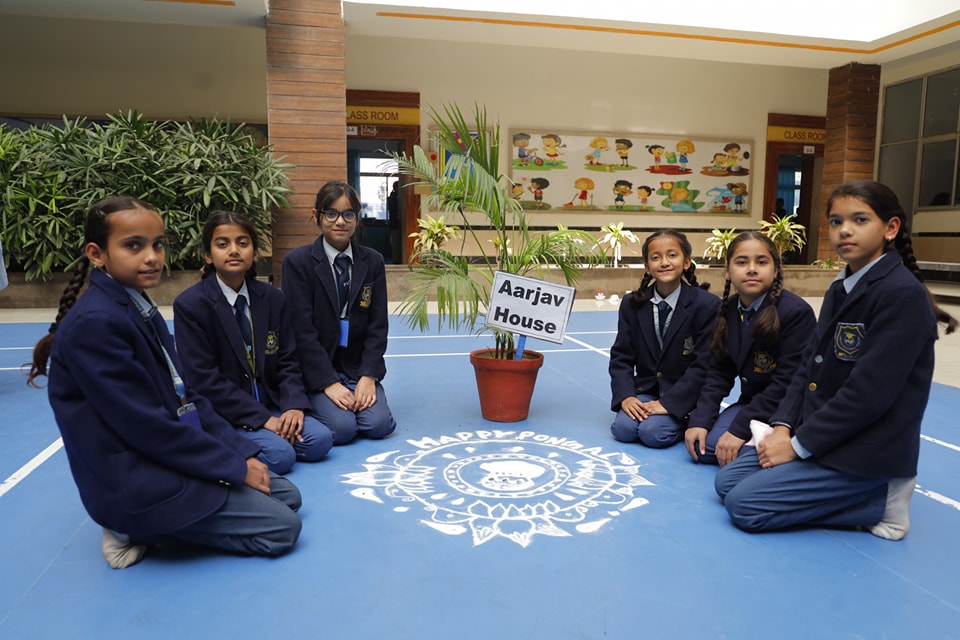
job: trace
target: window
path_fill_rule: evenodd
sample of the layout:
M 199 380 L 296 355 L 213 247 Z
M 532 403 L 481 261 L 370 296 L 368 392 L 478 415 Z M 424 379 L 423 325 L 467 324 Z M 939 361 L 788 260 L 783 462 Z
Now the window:
M 892 188 L 908 212 L 921 208 L 952 207 L 960 203 L 960 167 L 958 163 L 957 149 L 960 138 L 960 68 L 956 68 L 885 87 L 878 164 L 878 179 Z

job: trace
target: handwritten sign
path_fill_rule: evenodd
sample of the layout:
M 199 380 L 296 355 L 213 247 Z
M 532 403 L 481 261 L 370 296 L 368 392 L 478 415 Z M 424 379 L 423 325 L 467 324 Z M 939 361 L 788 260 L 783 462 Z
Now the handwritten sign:
M 575 288 L 551 283 L 541 280 L 499 271 L 495 273 L 486 317 L 486 326 L 555 343 L 562 343 L 575 296 Z

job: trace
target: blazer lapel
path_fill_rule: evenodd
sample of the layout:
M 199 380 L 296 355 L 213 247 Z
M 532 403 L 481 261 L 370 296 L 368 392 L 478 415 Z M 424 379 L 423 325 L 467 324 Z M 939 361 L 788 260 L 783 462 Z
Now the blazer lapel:
M 322 236 L 315 241 L 311 251 L 311 256 L 317 261 L 314 270 L 322 285 L 322 287 L 332 308 L 336 310 L 336 314 L 339 318 L 340 311 L 338 304 L 336 285 L 333 275 L 332 269 L 328 260 L 322 244 Z
M 231 350 L 243 369 L 248 366 L 242 337 L 234 309 L 227 301 L 216 279 L 217 275 L 211 275 L 203 281 L 206 294 L 212 299 L 215 313 L 221 328 L 229 343 Z
M 260 292 L 254 293 L 254 289 L 248 282 L 248 290 L 251 296 L 255 301 L 250 308 L 253 320 L 253 329 L 255 356 L 255 360 L 257 371 L 257 376 L 262 378 L 264 367 L 264 361 L 269 321 L 269 308 L 267 300 Z
M 353 308 L 357 298 L 361 293 L 364 284 L 367 280 L 368 264 L 358 246 L 354 245 L 353 249 L 353 259 L 350 293 L 350 308 Z

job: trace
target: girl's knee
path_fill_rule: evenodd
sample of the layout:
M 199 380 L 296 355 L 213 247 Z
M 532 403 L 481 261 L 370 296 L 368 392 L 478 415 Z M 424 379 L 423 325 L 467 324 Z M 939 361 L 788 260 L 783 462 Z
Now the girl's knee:
M 325 457 L 329 452 L 333 445 L 334 436 L 330 429 L 318 421 L 315 420 L 305 421 L 302 435 L 303 441 L 296 446 L 298 460 L 310 462 L 317 461 Z
M 368 425 L 364 425 L 359 429 L 365 437 L 371 439 L 382 439 L 392 434 L 396 428 L 396 422 L 389 412 L 386 416 L 382 416 Z
M 638 439 L 646 446 L 653 448 L 667 448 L 677 443 L 682 437 L 682 432 L 677 425 L 671 421 L 659 420 L 654 416 L 639 423 L 636 430 Z
M 773 514 L 758 510 L 752 503 L 750 494 L 737 486 L 734 486 L 728 490 L 724 499 L 724 504 L 732 524 L 743 531 L 750 532 L 759 532 L 765 530 L 765 526 Z
M 257 458 L 262 462 L 267 465 L 270 471 L 279 474 L 286 474 L 292 469 L 296 459 L 296 454 L 293 447 L 288 443 L 277 437 L 277 442 L 272 442 L 270 446 L 263 446 Z
M 618 441 L 632 443 L 637 441 L 637 421 L 630 417 L 624 411 L 619 411 L 610 427 L 612 436 Z
M 328 428 L 332 435 L 332 445 L 342 445 L 352 442 L 356 437 L 358 430 L 358 425 L 356 420 L 356 416 L 353 412 L 343 411 L 340 414 L 332 417 L 327 417 L 324 422 Z

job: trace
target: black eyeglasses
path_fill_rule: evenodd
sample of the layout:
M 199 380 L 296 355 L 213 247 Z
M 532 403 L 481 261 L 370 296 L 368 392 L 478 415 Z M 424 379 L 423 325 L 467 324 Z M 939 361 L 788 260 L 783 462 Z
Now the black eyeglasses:
M 328 209 L 321 212 L 322 216 L 329 222 L 335 222 L 339 217 L 343 217 L 344 221 L 349 222 L 353 221 L 357 218 L 357 214 L 354 210 L 337 211 L 333 209 Z

